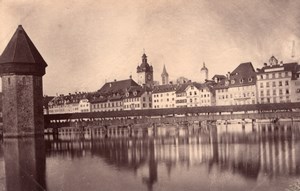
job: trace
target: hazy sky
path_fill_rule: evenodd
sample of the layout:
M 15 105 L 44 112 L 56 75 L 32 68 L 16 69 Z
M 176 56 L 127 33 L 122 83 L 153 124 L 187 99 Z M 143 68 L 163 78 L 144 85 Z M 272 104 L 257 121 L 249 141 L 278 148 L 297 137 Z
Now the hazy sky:
M 296 46 L 296 55 L 294 59 L 298 61 L 300 53 L 300 1 L 278 0 L 186 0 L 87 0 L 83 1 L 71 0 L 47 0 L 42 1 L 26 0 L 0 0 L 0 52 L 2 52 L 19 24 L 22 24 L 25 30 L 38 49 L 48 65 L 44 79 L 44 94 L 52 95 L 78 91 L 94 91 L 100 88 L 106 81 L 128 79 L 130 74 L 136 79 L 136 67 L 140 63 L 144 47 L 149 61 L 154 66 L 154 79 L 161 82 L 161 74 L 164 63 L 172 80 L 180 76 L 184 76 L 197 81 L 203 62 L 208 66 L 210 78 L 215 74 L 224 74 L 234 69 L 239 63 L 251 61 L 255 67 L 260 67 L 273 55 L 284 62 L 291 61 L 292 43 L 294 39 Z

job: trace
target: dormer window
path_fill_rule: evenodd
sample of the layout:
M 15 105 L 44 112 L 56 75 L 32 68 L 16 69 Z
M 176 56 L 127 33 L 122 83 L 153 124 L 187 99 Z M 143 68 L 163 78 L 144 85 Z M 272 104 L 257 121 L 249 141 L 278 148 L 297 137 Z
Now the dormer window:
M 235 80 L 231 80 L 231 84 L 235 84 Z
M 253 81 L 252 77 L 250 78 L 248 78 L 248 82 L 252 82 Z
M 229 81 L 225 81 L 225 86 L 228 86 L 229 85 Z
M 129 92 L 126 92 L 126 97 L 129 97 Z
M 137 94 L 136 90 L 135 92 L 134 90 L 133 95 L 136 96 Z
M 242 79 L 240 79 L 240 83 L 243 83 L 245 81 Z

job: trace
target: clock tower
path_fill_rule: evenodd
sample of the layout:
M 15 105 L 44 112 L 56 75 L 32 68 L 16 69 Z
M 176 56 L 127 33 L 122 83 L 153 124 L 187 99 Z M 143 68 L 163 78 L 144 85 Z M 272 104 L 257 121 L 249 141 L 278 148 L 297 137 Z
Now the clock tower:
M 138 80 L 137 80 L 139 85 L 153 86 L 153 67 L 149 65 L 147 61 L 147 57 L 145 53 L 142 56 L 142 62 L 137 68 L 137 74 Z

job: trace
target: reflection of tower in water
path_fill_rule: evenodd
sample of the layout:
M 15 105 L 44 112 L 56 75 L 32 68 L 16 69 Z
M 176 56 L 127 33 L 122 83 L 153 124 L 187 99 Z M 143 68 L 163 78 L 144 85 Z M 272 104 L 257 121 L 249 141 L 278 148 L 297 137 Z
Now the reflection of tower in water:
M 41 138 L 24 138 L 20 139 L 4 139 L 4 155 L 5 165 L 6 185 L 7 191 L 35 191 L 46 190 L 45 171 L 45 149 L 44 140 Z

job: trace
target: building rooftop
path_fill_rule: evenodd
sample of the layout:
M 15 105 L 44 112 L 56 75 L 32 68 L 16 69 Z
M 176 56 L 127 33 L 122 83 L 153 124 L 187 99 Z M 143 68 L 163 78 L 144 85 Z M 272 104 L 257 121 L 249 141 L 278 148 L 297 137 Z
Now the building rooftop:
M 167 85 L 159 85 L 154 87 L 153 92 L 154 93 L 161 93 L 175 91 L 179 88 L 179 85 L 175 84 L 177 85 L 169 84 L 165 84 Z
M 98 92 L 99 94 L 107 96 L 109 95 L 116 94 L 121 94 L 119 95 L 125 94 L 125 91 L 131 87 L 134 86 L 139 86 L 135 81 L 131 79 L 127 79 L 127 80 L 116 81 L 110 82 L 105 83 Z
M 228 78 L 223 79 L 214 86 L 215 89 L 224 89 L 232 87 L 239 87 L 244 86 L 255 85 L 256 83 L 256 73 L 251 62 L 245 62 L 247 63 L 242 63 L 234 70 L 230 74 Z

